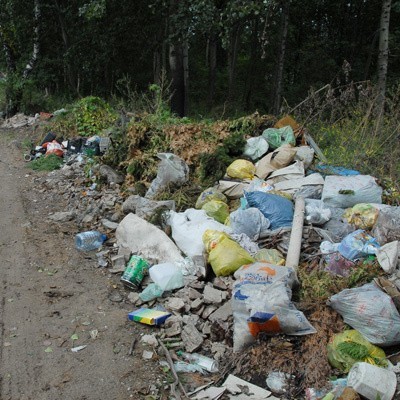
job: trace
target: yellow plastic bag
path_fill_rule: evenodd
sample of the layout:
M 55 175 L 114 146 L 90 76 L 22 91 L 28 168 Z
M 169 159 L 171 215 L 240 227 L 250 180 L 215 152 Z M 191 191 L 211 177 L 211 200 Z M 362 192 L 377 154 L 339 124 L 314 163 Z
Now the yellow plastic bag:
M 368 229 L 372 229 L 375 224 L 379 214 L 379 210 L 370 204 L 366 203 L 359 203 L 352 207 L 353 208 L 348 208 L 345 212 L 344 217 L 349 223 L 355 225 L 356 228 L 370 230 Z
M 276 265 L 280 266 L 284 266 L 285 264 L 285 259 L 281 253 L 278 250 L 274 249 L 261 249 L 254 257 L 256 261 L 263 262 L 267 262 Z
M 199 196 L 196 202 L 195 207 L 196 209 L 200 209 L 208 202 L 212 200 L 218 200 L 227 203 L 227 197 L 221 192 L 215 188 L 211 187 L 206 189 L 199 195 Z
M 229 206 L 225 203 L 221 201 L 217 200 L 212 200 L 207 202 L 202 206 L 202 210 L 204 210 L 205 211 L 207 215 L 213 218 L 217 221 L 223 224 L 224 224 L 229 215 Z
M 338 334 L 334 335 L 328 344 L 327 348 L 329 361 L 332 366 L 341 370 L 346 373 L 347 373 L 355 362 L 364 362 L 381 367 L 387 367 L 388 364 L 385 353 L 382 349 L 370 343 L 356 330 L 348 330 Z
M 253 179 L 255 174 L 256 168 L 252 162 L 245 160 L 239 159 L 237 160 L 236 160 L 228 166 L 227 171 L 227 175 L 232 178 L 241 179 Z
M 229 237 L 229 235 L 223 232 L 212 230 L 206 230 L 203 235 L 203 242 L 209 254 L 208 261 L 211 265 L 216 276 L 227 276 L 232 274 L 242 266 L 253 263 L 254 261 L 253 257 L 237 243 Z

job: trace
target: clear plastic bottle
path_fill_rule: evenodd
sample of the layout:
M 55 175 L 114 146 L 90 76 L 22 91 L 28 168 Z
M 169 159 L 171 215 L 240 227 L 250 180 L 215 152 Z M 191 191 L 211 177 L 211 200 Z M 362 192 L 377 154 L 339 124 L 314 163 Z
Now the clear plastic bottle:
M 217 361 L 211 358 L 202 355 L 197 353 L 190 353 L 182 352 L 181 355 L 182 357 L 191 363 L 199 366 L 205 370 L 209 372 L 214 373 L 218 372 L 218 365 Z
M 97 231 L 88 231 L 77 234 L 75 238 L 75 244 L 76 248 L 80 251 L 88 251 L 95 250 L 99 248 L 107 238 L 107 236 Z

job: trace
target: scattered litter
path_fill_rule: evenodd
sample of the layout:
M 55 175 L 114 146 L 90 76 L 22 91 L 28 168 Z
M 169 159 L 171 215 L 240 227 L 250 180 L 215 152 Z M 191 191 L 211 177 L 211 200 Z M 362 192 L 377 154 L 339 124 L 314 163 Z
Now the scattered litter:
M 269 398 L 271 400 L 275 398 L 270 396 L 271 392 L 264 389 L 239 378 L 231 374 L 230 374 L 223 384 L 223 388 L 224 386 L 230 394 L 229 397 L 231 399 L 249 399 L 260 400 Z
M 71 349 L 72 352 L 78 352 L 86 348 L 88 346 L 86 345 L 82 345 L 80 346 L 79 346 L 72 348 Z
M 97 340 L 99 332 L 97 329 L 93 329 L 95 330 L 92 330 L 89 332 L 91 339 L 95 340 L 96 338 Z
M 154 354 L 153 351 L 144 350 L 142 354 L 142 358 L 146 360 L 148 360 L 152 359 Z
M 141 308 L 128 314 L 128 319 L 132 321 L 138 322 L 149 325 L 160 325 L 164 323 L 167 318 L 171 316 L 171 314 L 165 311 L 153 310 L 151 309 Z
M 390 296 L 385 293 L 374 283 L 369 283 L 357 288 L 350 289 L 346 289 L 331 297 L 329 303 L 334 310 L 341 314 L 345 322 L 358 331 L 370 342 L 377 345 L 387 346 L 400 343 L 400 316 Z

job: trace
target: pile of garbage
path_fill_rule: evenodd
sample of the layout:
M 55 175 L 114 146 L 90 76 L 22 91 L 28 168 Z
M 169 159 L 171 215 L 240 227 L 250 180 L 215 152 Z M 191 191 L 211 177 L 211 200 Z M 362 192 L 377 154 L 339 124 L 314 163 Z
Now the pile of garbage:
M 392 399 L 397 389 L 397 374 L 400 368 L 391 357 L 397 351 L 383 349 L 400 344 L 400 276 L 398 267 L 400 226 L 400 208 L 382 204 L 382 189 L 373 177 L 351 170 L 315 162 L 315 152 L 321 160 L 321 151 L 304 129 L 288 116 L 260 135 L 249 137 L 242 156 L 229 165 L 223 178 L 201 192 L 192 207 L 177 213 L 174 200 L 157 201 L 157 196 L 172 185 L 176 188 L 190 181 L 190 169 L 183 159 L 172 153 L 160 153 L 157 177 L 150 183 L 144 196 L 124 186 L 125 177 L 106 165 L 100 165 L 92 158 L 98 150 L 105 154 L 110 143 L 103 147 L 101 138 L 90 138 L 84 143 L 71 140 L 60 149 L 65 160 L 63 168 L 38 179 L 37 189 L 50 196 L 55 192 L 67 200 L 69 210 L 52 214 L 48 217 L 59 222 L 74 220 L 82 230 L 89 228 L 90 232 L 77 239 L 77 248 L 84 251 L 97 250 L 98 266 L 120 275 L 134 309 L 129 315 L 130 320 L 152 326 L 154 331 L 146 341 L 164 354 L 175 379 L 171 391 L 197 399 L 242 398 L 281 398 L 332 399 L 357 399 L 359 394 L 368 399 Z M 305 269 L 328 274 L 332 281 L 352 277 L 353 286 L 333 293 L 328 300 L 311 305 L 298 300 L 299 272 Z M 259 346 L 268 346 L 269 363 L 264 364 L 264 381 L 255 386 L 229 374 L 233 372 L 244 377 L 244 359 L 255 368 L 260 361 L 255 355 Z M 219 374 L 219 384 L 187 394 L 176 372 Z M 271 352 L 271 345 L 277 356 L 298 354 L 295 349 L 316 347 L 324 373 L 318 374 L 319 364 L 304 356 L 304 365 L 296 360 L 277 362 Z M 356 278 L 361 268 L 379 267 L 382 271 L 361 286 Z M 337 319 L 336 328 L 325 328 L 331 321 L 320 321 L 316 315 Z M 334 375 L 343 377 L 334 381 L 328 379 Z M 344 322 L 352 329 L 344 330 Z

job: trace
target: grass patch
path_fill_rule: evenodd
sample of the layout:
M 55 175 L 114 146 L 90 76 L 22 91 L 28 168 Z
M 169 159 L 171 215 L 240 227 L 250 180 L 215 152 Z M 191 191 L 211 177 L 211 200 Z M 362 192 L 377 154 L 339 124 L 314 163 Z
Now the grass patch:
M 51 154 L 47 156 L 43 156 L 37 159 L 30 162 L 27 166 L 27 167 L 37 171 L 52 171 L 58 169 L 60 169 L 63 164 L 63 159 L 53 154 Z
M 324 301 L 333 295 L 345 289 L 362 286 L 363 284 L 371 282 L 376 277 L 383 275 L 384 273 L 376 260 L 367 260 L 363 261 L 360 261 L 353 269 L 352 273 L 347 277 L 336 276 L 326 271 L 322 270 L 318 267 L 310 270 L 307 265 L 301 265 L 298 270 L 298 274 L 301 285 L 298 295 L 300 300 L 309 301 Z

